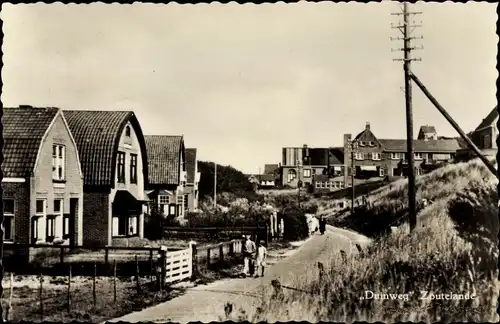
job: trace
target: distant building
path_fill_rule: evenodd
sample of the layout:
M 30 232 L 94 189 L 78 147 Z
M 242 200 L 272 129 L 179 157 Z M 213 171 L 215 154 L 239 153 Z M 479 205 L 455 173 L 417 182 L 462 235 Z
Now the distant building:
M 259 188 L 264 189 L 270 189 L 275 187 L 276 185 L 275 179 L 276 181 L 276 179 L 274 174 L 262 174 L 264 175 L 259 175 L 257 176 L 259 183 Z
M 434 140 L 438 139 L 437 133 L 435 128 L 434 126 L 424 125 L 425 126 L 421 126 L 417 139 L 420 140 L 430 140 L 428 139 Z
M 68 126 L 64 113 L 59 108 L 36 108 L 29 106 L 21 106 L 17 108 L 4 108 L 2 120 L 3 132 L 3 153 L 4 159 L 2 165 L 3 176 L 2 181 L 2 188 L 4 244 L 15 243 L 34 243 L 76 245 L 82 245 L 84 228 L 83 217 L 83 176 L 77 146 Z
M 278 185 L 280 183 L 281 179 L 281 163 L 277 164 L 265 164 L 264 169 L 264 175 L 273 175 L 274 179 L 275 185 Z
M 351 158 L 351 149 L 349 143 L 351 135 L 345 133 L 344 138 L 345 166 L 348 170 L 346 177 L 346 182 L 351 183 L 349 175 L 353 170 L 357 179 L 361 179 L 382 178 L 388 176 L 407 176 L 409 170 L 408 166 L 407 143 L 406 139 L 378 139 L 371 130 L 369 122 L 367 123 L 365 129 L 357 135 L 354 139 L 358 146 L 354 153 L 354 165 L 352 165 Z M 457 151 L 460 147 L 457 139 L 432 139 L 423 135 L 420 139 L 414 140 L 413 144 L 416 175 L 420 175 L 436 168 L 443 163 L 452 162 Z M 428 132 L 423 131 L 422 134 L 433 135 L 434 131 Z
M 497 105 L 481 122 L 472 133 L 469 134 L 469 137 L 472 141 L 481 151 L 485 156 L 492 159 L 497 157 L 496 156 L 498 148 L 496 140 L 498 136 L 497 122 L 499 117 L 498 112 Z M 476 157 L 474 152 L 470 147 L 466 147 L 457 151 L 457 160 L 467 160 Z
M 326 175 L 331 178 L 338 177 L 343 173 L 343 148 L 336 147 L 332 148 L 311 148 L 306 145 L 302 147 L 289 147 L 283 148 L 283 153 L 281 171 L 281 182 L 283 186 L 288 186 L 297 188 L 299 179 L 305 188 L 313 184 L 315 175 Z

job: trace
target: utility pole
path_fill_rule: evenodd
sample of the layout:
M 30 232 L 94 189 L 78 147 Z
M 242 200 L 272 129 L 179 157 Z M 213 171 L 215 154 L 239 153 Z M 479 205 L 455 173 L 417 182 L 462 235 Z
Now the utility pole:
M 416 195 L 415 172 L 414 161 L 413 138 L 413 123 L 412 100 L 411 75 L 411 61 L 419 61 L 422 59 L 416 58 L 411 58 L 411 50 L 422 49 L 423 47 L 416 48 L 411 46 L 411 40 L 419 38 L 410 36 L 413 31 L 416 27 L 421 27 L 421 25 L 410 25 L 409 17 L 412 15 L 421 14 L 421 12 L 408 12 L 408 3 L 404 1 L 401 13 L 392 13 L 392 15 L 403 15 L 403 25 L 392 26 L 392 28 L 397 28 L 402 32 L 403 36 L 402 38 L 391 38 L 391 40 L 403 40 L 404 44 L 404 48 L 394 49 L 392 51 L 404 51 L 404 58 L 392 59 L 395 61 L 403 61 L 404 74 L 405 78 L 405 92 L 406 114 L 407 141 L 408 163 L 408 188 L 409 210 L 409 214 L 410 232 L 416 228 L 417 221 L 416 216 Z M 408 29 L 413 28 L 412 31 Z

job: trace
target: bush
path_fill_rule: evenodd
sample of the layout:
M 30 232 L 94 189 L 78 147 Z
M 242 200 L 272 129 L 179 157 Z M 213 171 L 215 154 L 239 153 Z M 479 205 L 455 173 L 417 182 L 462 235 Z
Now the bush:
M 309 229 L 305 215 L 303 210 L 299 209 L 295 207 L 290 207 L 283 210 L 284 229 L 283 238 L 288 241 L 295 241 L 304 239 L 309 236 Z

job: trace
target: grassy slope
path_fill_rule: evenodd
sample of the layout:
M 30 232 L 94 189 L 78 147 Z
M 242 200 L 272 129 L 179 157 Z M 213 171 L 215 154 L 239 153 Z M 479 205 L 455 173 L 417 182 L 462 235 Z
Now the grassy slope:
M 283 300 L 269 299 L 258 309 L 248 315 L 251 321 L 265 320 L 270 322 L 291 320 L 324 321 L 348 321 L 359 320 L 391 322 L 396 321 L 497 321 L 496 306 L 500 286 L 497 279 L 497 254 L 498 212 L 497 179 L 478 161 L 450 165 L 418 178 L 417 199 L 425 198 L 432 200 L 431 204 L 419 211 L 419 226 L 412 236 L 407 235 L 407 224 L 402 225 L 395 233 L 385 235 L 377 240 L 365 255 L 353 257 L 346 264 L 336 256 L 332 256 L 332 262 L 327 267 L 327 275 L 319 280 L 317 273 L 296 283 L 295 287 L 310 291 L 318 291 L 312 295 L 288 292 Z M 372 192 L 369 199 L 373 205 L 383 208 L 403 202 L 407 191 L 407 183 L 402 180 Z M 476 300 L 420 300 L 420 291 L 430 291 L 440 293 L 476 294 Z M 408 300 L 359 300 L 367 289 L 377 293 L 407 293 L 414 291 Z

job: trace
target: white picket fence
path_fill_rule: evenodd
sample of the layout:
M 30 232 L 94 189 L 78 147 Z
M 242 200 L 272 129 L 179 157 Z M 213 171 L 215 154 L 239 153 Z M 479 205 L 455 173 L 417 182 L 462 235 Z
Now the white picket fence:
M 189 248 L 181 250 L 175 251 L 167 251 L 166 255 L 165 268 L 165 283 L 171 283 L 173 282 L 191 278 L 193 266 L 192 249 L 191 245 Z

